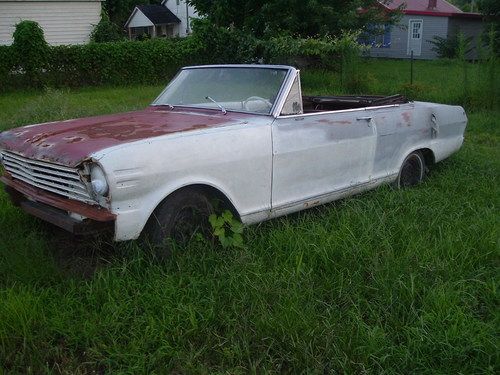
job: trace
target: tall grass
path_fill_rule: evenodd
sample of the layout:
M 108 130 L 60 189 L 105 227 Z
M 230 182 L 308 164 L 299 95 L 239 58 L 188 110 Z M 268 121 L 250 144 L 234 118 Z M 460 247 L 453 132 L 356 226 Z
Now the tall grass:
M 432 168 L 429 178 L 417 188 L 398 191 L 385 188 L 245 229 L 245 248 L 231 250 L 195 243 L 184 249 L 177 249 L 168 265 L 161 266 L 151 261 L 137 244 L 95 246 L 95 242 L 77 242 L 13 207 L 4 193 L 0 191 L 0 373 L 56 373 L 77 374 L 104 373 L 433 373 L 493 374 L 499 371 L 498 324 L 500 157 L 499 110 L 471 112 L 464 148 L 450 159 Z M 141 108 L 161 90 L 161 85 L 144 87 L 86 89 L 70 91 L 29 92 L 0 96 L 0 130 L 27 123 Z M 453 62 L 416 62 L 417 80 L 424 88 L 418 98 L 450 103 L 460 97 L 461 87 L 455 87 L 460 66 Z M 372 76 L 369 88 L 372 93 L 391 94 L 407 82 L 407 62 L 369 61 L 359 67 Z M 303 71 L 304 90 L 311 95 L 343 93 L 338 74 L 327 72 Z

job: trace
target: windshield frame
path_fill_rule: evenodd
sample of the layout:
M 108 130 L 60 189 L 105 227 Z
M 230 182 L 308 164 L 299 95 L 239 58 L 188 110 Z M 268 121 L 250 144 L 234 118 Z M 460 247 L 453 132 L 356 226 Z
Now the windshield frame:
M 272 116 L 276 118 L 280 113 L 292 84 L 298 71 L 294 67 L 283 65 L 269 65 L 247 64 L 224 64 L 220 65 L 209 65 L 189 66 L 181 68 L 151 104 L 151 106 L 165 106 L 170 104 L 166 104 L 156 103 L 168 89 L 182 71 L 186 70 L 199 69 L 222 68 L 241 68 L 264 69 L 278 69 L 287 71 L 272 107 L 268 113 L 254 112 L 250 111 L 230 109 L 226 108 L 227 112 L 243 113 L 264 116 Z M 219 107 L 218 109 L 202 106 L 181 104 L 177 104 L 172 107 L 204 109 L 205 110 L 215 110 L 220 112 Z

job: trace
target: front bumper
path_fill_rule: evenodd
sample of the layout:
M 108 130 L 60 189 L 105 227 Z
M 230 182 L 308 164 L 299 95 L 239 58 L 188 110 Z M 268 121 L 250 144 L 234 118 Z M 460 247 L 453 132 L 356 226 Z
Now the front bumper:
M 0 177 L 0 180 L 6 185 L 5 189 L 14 204 L 18 206 L 28 213 L 43 220 L 68 231 L 76 235 L 86 235 L 113 231 L 116 215 L 104 208 L 90 205 L 77 201 L 62 197 L 13 179 L 8 174 Z M 82 219 L 75 218 L 70 214 L 75 214 Z

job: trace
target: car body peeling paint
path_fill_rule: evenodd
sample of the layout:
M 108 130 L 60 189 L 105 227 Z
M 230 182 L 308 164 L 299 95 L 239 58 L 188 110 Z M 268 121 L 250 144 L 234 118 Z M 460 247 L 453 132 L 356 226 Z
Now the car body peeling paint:
M 5 150 L 12 151 L 28 158 L 43 160 L 71 167 L 76 167 L 92 154 L 98 151 L 125 143 L 162 136 L 167 134 L 190 131 L 212 127 L 241 123 L 248 117 L 255 116 L 249 114 L 229 112 L 225 115 L 219 111 L 207 109 L 176 108 L 172 110 L 162 106 L 151 106 L 144 110 L 125 113 L 46 123 L 14 129 L 0 133 L 0 148 Z

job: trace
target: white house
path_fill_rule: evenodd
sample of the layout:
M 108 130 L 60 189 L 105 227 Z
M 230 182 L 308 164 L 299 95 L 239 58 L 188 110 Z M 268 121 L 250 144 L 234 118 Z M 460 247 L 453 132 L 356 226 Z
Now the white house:
M 184 0 L 163 0 L 161 5 L 139 5 L 135 7 L 125 25 L 131 40 L 145 34 L 151 37 L 184 37 L 191 33 L 191 19 L 200 17 L 195 8 L 190 5 Z
M 80 44 L 87 43 L 90 38 L 90 34 L 96 24 L 100 21 L 101 7 L 101 0 L 0 0 L 0 45 L 8 45 L 12 43 L 12 35 L 15 29 L 15 25 L 23 20 L 28 20 L 35 21 L 40 25 L 44 32 L 45 38 L 49 44 L 53 45 L 72 44 Z

